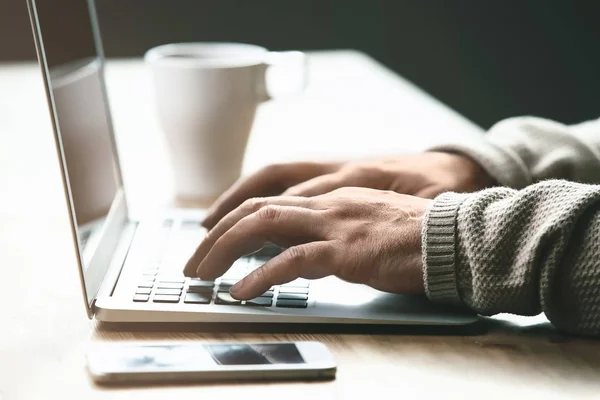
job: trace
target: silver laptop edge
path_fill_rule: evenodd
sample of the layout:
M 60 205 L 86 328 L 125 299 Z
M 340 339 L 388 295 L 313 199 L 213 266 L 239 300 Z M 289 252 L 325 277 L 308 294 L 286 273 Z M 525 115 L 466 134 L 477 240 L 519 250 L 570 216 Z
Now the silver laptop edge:
M 52 125 L 65 195 L 68 202 L 68 211 L 71 228 L 71 232 L 77 257 L 77 261 L 87 314 L 89 318 L 93 317 L 93 304 L 104 278 L 124 228 L 128 223 L 128 211 L 119 158 L 115 157 L 114 164 L 118 190 L 100 235 L 101 239 L 87 267 L 82 262 L 83 258 L 80 245 L 73 199 L 58 121 L 58 117 L 51 86 L 50 70 L 44 49 L 44 45 L 39 22 L 35 0 L 27 0 L 36 51 L 42 74 L 48 104 L 50 108 Z M 104 58 L 94 6 L 90 0 L 81 0 L 88 1 L 93 34 L 95 40 L 97 56 L 96 61 L 100 73 L 103 101 L 108 104 L 106 90 L 103 81 Z M 107 115 L 107 121 L 114 154 L 118 154 L 114 137 L 110 110 L 108 106 L 105 111 Z

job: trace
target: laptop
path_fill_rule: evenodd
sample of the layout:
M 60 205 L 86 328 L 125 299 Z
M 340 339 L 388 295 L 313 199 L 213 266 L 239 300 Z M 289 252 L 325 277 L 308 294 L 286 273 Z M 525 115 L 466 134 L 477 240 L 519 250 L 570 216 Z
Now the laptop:
M 134 219 L 128 211 L 126 191 L 122 179 L 119 159 L 104 82 L 104 58 L 95 8 L 93 0 L 28 0 L 31 23 L 46 91 L 61 170 L 85 306 L 89 317 L 108 322 L 247 323 L 300 323 L 408 325 L 468 325 L 478 320 L 476 314 L 462 309 L 448 308 L 432 304 L 423 296 L 398 295 L 378 291 L 364 285 L 353 284 L 331 277 L 311 281 L 300 279 L 274 287 L 253 300 L 239 301 L 229 296 L 229 288 L 246 274 L 281 252 L 281 248 L 267 244 L 259 251 L 238 259 L 229 271 L 215 281 L 202 281 L 183 277 L 183 267 L 207 231 L 200 224 L 204 210 L 171 208 L 141 219 Z

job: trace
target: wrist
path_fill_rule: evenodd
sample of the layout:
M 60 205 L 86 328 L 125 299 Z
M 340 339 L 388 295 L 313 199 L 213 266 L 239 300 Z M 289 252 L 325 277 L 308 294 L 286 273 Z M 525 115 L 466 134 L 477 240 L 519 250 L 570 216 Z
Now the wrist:
M 450 158 L 450 164 L 453 172 L 459 176 L 465 191 L 471 192 L 480 190 L 497 185 L 497 183 L 493 177 L 487 172 L 485 168 L 474 159 L 462 153 L 448 151 L 438 152 L 438 153 Z
M 457 154 L 456 156 L 462 159 L 463 163 L 468 166 L 465 168 L 468 170 L 471 177 L 471 181 L 475 187 L 479 190 L 483 189 L 497 185 L 497 183 L 494 179 L 478 162 L 471 158 L 465 155 Z

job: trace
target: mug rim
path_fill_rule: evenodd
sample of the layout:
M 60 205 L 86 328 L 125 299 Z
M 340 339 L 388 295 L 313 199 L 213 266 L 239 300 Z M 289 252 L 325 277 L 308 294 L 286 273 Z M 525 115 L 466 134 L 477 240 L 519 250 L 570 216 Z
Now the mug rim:
M 252 44 L 232 42 L 180 42 L 178 43 L 169 43 L 153 47 L 147 50 L 144 55 L 144 59 L 147 63 L 181 67 L 228 68 L 246 67 L 259 65 L 267 63 L 265 55 L 270 52 L 264 47 Z M 239 53 L 239 56 L 232 57 L 194 58 L 177 58 L 171 56 L 181 54 L 208 53 L 213 52 L 216 56 L 219 52 L 226 53 Z

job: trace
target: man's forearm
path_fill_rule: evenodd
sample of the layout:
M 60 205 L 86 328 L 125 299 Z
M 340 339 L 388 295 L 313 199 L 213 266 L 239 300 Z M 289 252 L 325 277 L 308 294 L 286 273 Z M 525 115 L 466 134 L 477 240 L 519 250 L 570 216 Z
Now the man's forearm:
M 586 183 L 600 183 L 600 119 L 570 126 L 539 118 L 529 117 L 516 117 L 499 122 L 478 139 L 470 139 L 466 142 L 454 141 L 433 147 L 431 151 L 445 151 L 465 155 L 479 163 L 500 185 L 519 189 L 545 179 L 562 179 Z
M 525 315 L 536 315 L 542 310 L 554 325 L 569 332 L 600 336 L 600 186 L 586 185 L 564 181 L 544 181 L 519 191 L 506 188 L 495 188 L 471 194 L 446 193 L 436 198 L 423 223 L 423 245 L 426 291 L 433 301 L 461 303 L 482 314 L 487 315 L 504 312 Z

